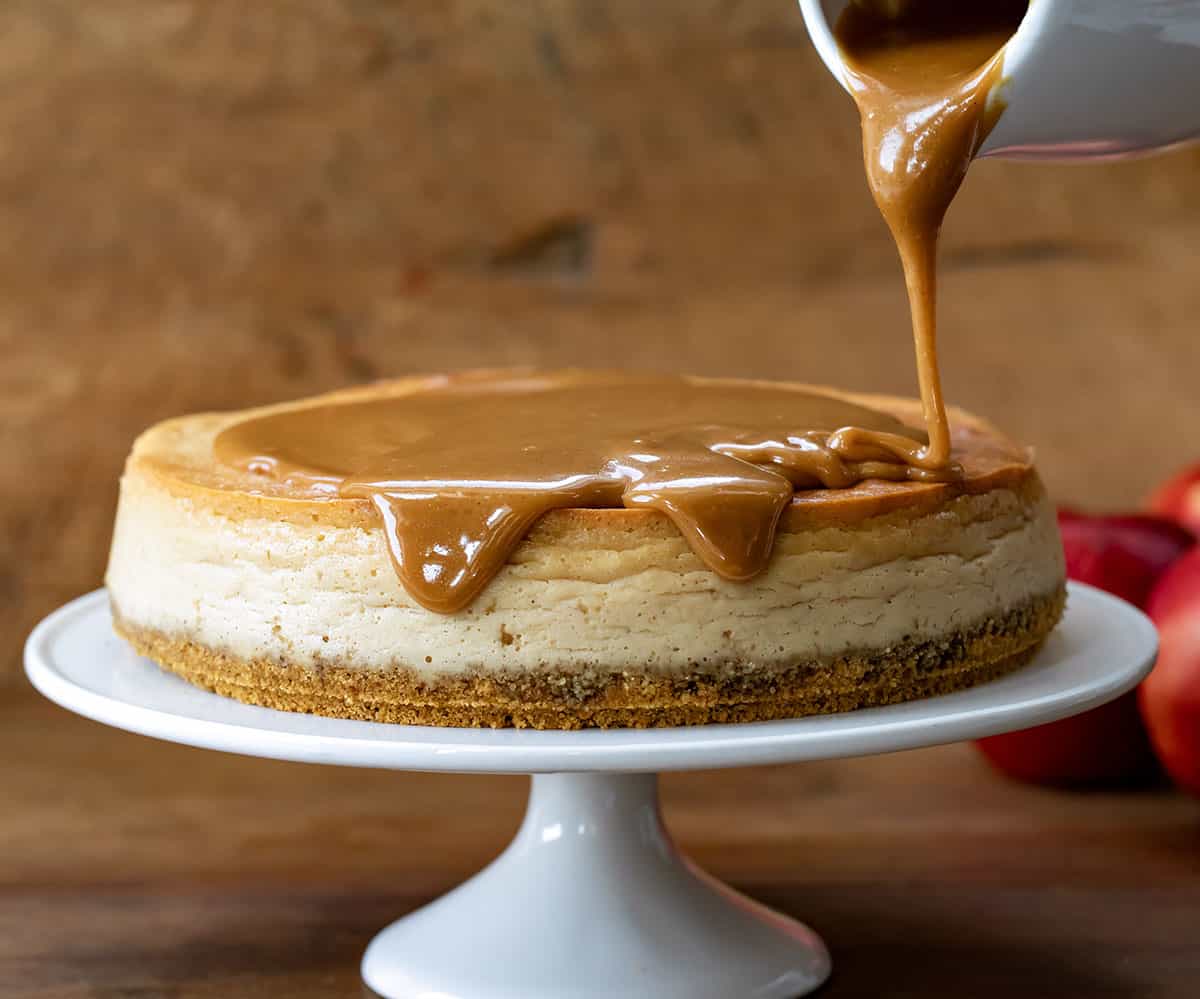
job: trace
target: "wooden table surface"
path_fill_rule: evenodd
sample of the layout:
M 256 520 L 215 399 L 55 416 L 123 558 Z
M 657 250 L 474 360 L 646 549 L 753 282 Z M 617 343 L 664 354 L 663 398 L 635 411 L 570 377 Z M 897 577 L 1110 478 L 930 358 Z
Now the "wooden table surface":
M 519 821 L 527 782 L 522 778 L 396 774 L 260 761 L 153 742 L 77 719 L 22 688 L 0 703 L 0 758 L 5 761 L 0 818 L 0 996 L 29 999 L 158 999 L 359 996 L 358 959 L 374 931 L 468 877 L 504 846 Z M 1200 989 L 1200 804 L 1169 792 L 1079 794 L 1026 788 L 997 777 L 965 744 L 932 750 L 841 762 L 667 776 L 663 779 L 666 820 L 682 845 L 704 867 L 764 901 L 811 923 L 828 940 L 837 966 L 826 996 L 920 996 L 1191 997 Z

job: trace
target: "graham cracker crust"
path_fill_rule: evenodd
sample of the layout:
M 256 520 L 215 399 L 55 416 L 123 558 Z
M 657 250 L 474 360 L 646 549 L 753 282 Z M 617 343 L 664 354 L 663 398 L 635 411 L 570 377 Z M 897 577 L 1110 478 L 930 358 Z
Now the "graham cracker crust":
M 313 668 L 267 659 L 244 660 L 184 638 L 141 627 L 124 620 L 113 606 L 114 629 L 140 653 L 198 687 L 248 703 L 282 710 L 350 719 L 431 726 L 555 729 L 676 726 L 757 721 L 842 712 L 944 694 L 991 680 L 1027 664 L 1059 619 L 1065 604 L 1065 587 L 965 631 L 939 639 L 826 661 L 770 665 L 735 663 L 672 676 L 606 669 L 529 673 L 478 671 L 429 682 L 407 667 L 368 671 L 329 663 Z

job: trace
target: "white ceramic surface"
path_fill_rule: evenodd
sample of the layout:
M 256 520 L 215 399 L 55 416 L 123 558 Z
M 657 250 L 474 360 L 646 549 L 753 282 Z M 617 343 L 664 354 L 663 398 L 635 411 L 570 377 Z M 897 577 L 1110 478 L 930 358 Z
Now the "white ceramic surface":
M 1144 615 L 1105 593 L 1072 583 L 1067 617 L 1028 668 L 974 690 L 882 709 L 790 721 L 673 730 L 580 732 L 487 731 L 396 726 L 294 715 L 243 705 L 192 687 L 134 655 L 112 634 L 106 596 L 101 590 L 70 603 L 41 622 L 26 642 L 26 673 L 43 694 L 76 712 L 120 728 L 191 745 L 280 759 L 402 769 L 535 773 L 528 812 L 515 841 L 495 862 L 458 889 L 388 927 L 373 940 L 362 962 L 364 982 L 385 999 L 783 999 L 808 993 L 828 977 L 831 961 L 820 939 L 807 928 L 722 886 L 680 856 L 662 827 L 653 771 L 820 759 L 904 749 L 990 734 L 1059 718 L 1102 703 L 1133 687 L 1149 670 L 1156 650 L 1156 632 Z
M 387 928 L 371 942 L 362 964 L 364 982 L 388 999 L 599 999 L 783 999 L 808 993 L 830 974 L 829 955 L 818 937 L 802 925 L 762 907 L 697 870 L 678 854 L 660 822 L 655 775 L 548 774 L 535 776 L 525 820 L 514 842 L 494 863 L 458 889 Z
M 1165 148 L 1200 136 L 1200 0 L 1032 0 L 1027 16 L 1005 49 L 1003 94 L 1007 107 L 981 150 L 981 156 L 1069 159 L 1119 156 Z M 840 54 L 830 28 L 850 0 L 798 0 L 808 31 L 823 61 L 844 88 L 846 84 Z

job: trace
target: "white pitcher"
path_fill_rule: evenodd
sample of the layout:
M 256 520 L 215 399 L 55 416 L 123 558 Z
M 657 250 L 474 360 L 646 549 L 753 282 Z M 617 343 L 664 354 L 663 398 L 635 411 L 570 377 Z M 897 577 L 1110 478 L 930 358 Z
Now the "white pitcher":
M 1027 14 L 1005 48 L 1001 94 L 1007 106 L 978 155 L 1066 159 L 1112 157 L 1154 151 L 1200 137 L 1200 0 L 1032 0 Z M 843 87 L 847 86 L 841 56 L 831 28 L 850 0 L 798 0 L 808 31 L 823 61 Z

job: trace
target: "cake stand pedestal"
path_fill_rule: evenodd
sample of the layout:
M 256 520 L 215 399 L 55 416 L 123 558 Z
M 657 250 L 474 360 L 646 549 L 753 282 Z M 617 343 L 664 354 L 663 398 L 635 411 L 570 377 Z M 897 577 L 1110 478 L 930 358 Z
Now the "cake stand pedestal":
M 942 697 L 845 714 L 772 722 L 679 729 L 560 732 L 450 729 L 378 724 L 283 713 L 245 705 L 196 689 L 135 655 L 112 634 L 106 595 L 100 590 L 66 605 L 38 625 L 26 645 L 26 672 L 39 691 L 70 710 L 118 728 L 193 746 L 295 761 L 408 770 L 534 774 L 527 815 L 512 845 L 486 869 L 454 891 L 384 929 L 369 945 L 361 969 L 370 989 L 387 999 L 778 999 L 808 994 L 829 976 L 831 959 L 820 939 L 804 925 L 764 908 L 701 872 L 678 853 L 660 821 L 655 772 L 796 762 L 910 749 L 1037 725 L 1094 707 L 1132 688 L 1150 670 L 1157 646 L 1153 626 L 1140 612 L 1098 590 L 1072 583 L 1067 615 L 1032 665 L 991 683 Z
M 368 947 L 362 966 L 364 980 L 379 994 L 389 997 L 653 997 L 673 999 L 800 996 L 822 983 L 830 971 L 829 955 L 818 937 L 802 925 L 763 908 L 699 871 L 678 853 L 660 821 L 656 774 L 543 774 L 534 776 L 527 815 L 512 845 L 485 870 L 449 894 L 387 928 Z

